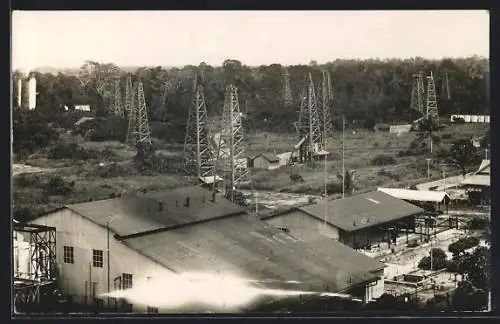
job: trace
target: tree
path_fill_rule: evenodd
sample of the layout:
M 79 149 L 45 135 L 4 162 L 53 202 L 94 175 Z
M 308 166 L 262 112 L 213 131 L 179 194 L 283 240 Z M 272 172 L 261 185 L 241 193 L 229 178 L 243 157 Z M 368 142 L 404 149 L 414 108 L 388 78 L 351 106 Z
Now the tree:
M 450 150 L 450 155 L 447 162 L 460 169 L 463 176 L 465 176 L 467 172 L 467 168 L 471 165 L 477 164 L 481 159 L 476 149 L 473 145 L 471 141 L 467 139 L 461 139 L 454 142 L 453 143 Z
M 343 179 L 345 179 L 344 184 L 344 192 L 348 194 L 352 194 L 355 188 L 355 184 L 357 179 L 358 174 L 357 174 L 356 170 L 346 170 L 344 176 L 340 173 L 337 174 L 338 181 L 342 183 Z
M 476 289 L 472 283 L 468 281 L 458 282 L 458 286 L 454 293 L 452 297 L 452 306 L 454 310 L 459 311 L 478 311 L 483 310 L 487 307 L 488 301 L 488 295 L 484 290 Z
M 421 259 L 418 265 L 418 268 L 426 270 L 430 270 L 434 271 L 439 270 L 446 268 L 448 264 L 447 261 L 447 257 L 445 252 L 441 249 L 437 248 L 433 248 L 431 251 L 432 255 L 432 270 L 431 267 L 431 258 L 430 256 L 426 256 Z

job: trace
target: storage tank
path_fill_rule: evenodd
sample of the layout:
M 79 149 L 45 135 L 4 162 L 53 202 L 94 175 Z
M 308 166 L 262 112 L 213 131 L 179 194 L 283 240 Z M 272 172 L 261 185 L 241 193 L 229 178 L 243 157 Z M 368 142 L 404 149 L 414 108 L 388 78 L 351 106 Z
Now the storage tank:
M 32 267 L 30 263 L 30 256 L 31 252 L 30 243 L 25 241 L 23 235 L 20 233 L 15 233 L 14 246 L 14 277 L 21 278 L 29 278 L 29 275 L 32 271 Z
M 36 108 L 36 80 L 34 76 L 31 76 L 28 82 L 28 106 L 30 110 L 32 110 Z
M 19 79 L 17 81 L 17 106 L 20 107 L 21 107 L 22 99 L 22 81 L 23 80 Z

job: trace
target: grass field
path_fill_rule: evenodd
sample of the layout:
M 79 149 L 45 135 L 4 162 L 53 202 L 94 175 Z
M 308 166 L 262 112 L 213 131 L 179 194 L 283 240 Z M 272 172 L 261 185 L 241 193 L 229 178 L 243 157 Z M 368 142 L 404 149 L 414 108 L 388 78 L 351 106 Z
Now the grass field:
M 182 179 L 178 174 L 163 174 L 147 175 L 139 173 L 132 162 L 136 152 L 120 142 L 87 142 L 80 138 L 73 138 L 68 134 L 66 139 L 76 140 L 80 147 L 97 151 L 106 150 L 112 152 L 112 156 L 101 159 L 94 158 L 85 160 L 63 159 L 49 159 L 46 149 L 18 162 L 27 165 L 44 169 L 43 172 L 19 175 L 14 178 L 13 188 L 14 194 L 14 210 L 21 214 L 34 215 L 67 204 L 108 198 L 132 192 L 158 190 L 177 187 Z M 356 133 L 345 131 L 345 170 L 353 169 L 357 171 L 358 177 L 355 183 L 356 192 L 367 191 L 382 186 L 400 186 L 427 181 L 425 156 L 398 156 L 398 152 L 406 150 L 415 137 L 414 133 L 401 134 L 377 133 L 358 130 Z M 274 191 L 316 194 L 321 193 L 324 185 L 323 164 L 319 163 L 310 166 L 302 165 L 282 168 L 270 171 L 260 171 L 252 170 L 253 188 Z M 268 134 L 266 141 L 264 133 L 247 135 L 247 155 L 252 156 L 258 153 L 267 152 L 283 153 L 291 150 L 297 141 L 296 134 Z M 485 135 L 488 125 L 466 125 L 454 125 L 443 131 L 441 135 L 448 134 L 436 148 L 449 146 L 454 139 Z M 336 133 L 331 139 L 329 149 L 332 154 L 328 166 L 329 183 L 339 182 L 336 174 L 342 171 L 341 148 L 341 134 Z M 68 182 L 75 182 L 71 192 L 61 195 L 48 194 L 44 188 L 49 179 L 58 175 Z M 157 141 L 158 151 L 165 156 L 182 153 L 182 145 Z M 393 156 L 395 164 L 383 166 L 372 166 L 371 161 L 374 157 L 381 154 Z M 293 183 L 290 178 L 290 174 L 299 174 L 305 180 L 301 183 Z M 432 167 L 432 179 L 441 178 L 440 168 Z M 446 170 L 447 175 L 458 174 L 458 170 Z

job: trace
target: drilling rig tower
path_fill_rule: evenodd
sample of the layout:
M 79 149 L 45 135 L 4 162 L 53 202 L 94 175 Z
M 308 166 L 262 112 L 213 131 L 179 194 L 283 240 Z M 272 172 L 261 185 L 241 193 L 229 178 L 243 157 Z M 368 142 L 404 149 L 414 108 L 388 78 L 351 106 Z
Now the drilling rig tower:
M 424 115 L 424 98 L 425 94 L 424 81 L 423 72 L 419 71 L 419 72 L 413 75 L 414 80 L 413 85 L 411 96 L 410 109 L 416 110 L 417 111 L 422 115 Z
M 441 79 L 441 93 L 440 91 L 441 98 L 449 100 L 451 99 L 451 95 L 449 86 L 449 82 L 448 73 L 446 69 L 443 72 Z
M 127 113 L 127 118 L 130 120 L 132 112 L 132 108 L 134 103 L 134 91 L 132 85 L 132 80 L 130 75 L 129 75 L 126 80 L 125 98 L 125 102 L 124 106 L 126 115 Z
M 242 113 L 240 112 L 237 88 L 233 85 L 229 85 L 226 91 L 225 102 L 223 111 L 221 132 L 218 139 L 214 139 L 218 143 L 217 154 L 218 160 L 222 162 L 225 179 L 228 183 L 226 186 L 226 198 L 236 203 L 242 204 L 245 202 L 239 201 L 239 195 L 235 191 L 238 184 L 249 181 L 249 171 L 247 167 L 247 162 L 245 154 L 244 136 L 242 122 Z
M 314 85 L 311 74 L 310 72 L 304 88 L 301 100 L 299 118 L 297 126 L 298 134 L 299 132 L 300 141 L 297 145 L 299 148 L 299 161 L 302 163 L 307 161 L 311 161 L 315 152 L 319 151 L 321 143 L 321 126 L 318 113 Z
M 212 147 L 210 141 L 210 137 L 208 125 L 207 111 L 205 101 L 202 84 L 197 84 L 197 78 L 195 78 L 193 90 L 194 90 L 193 99 L 189 111 L 184 148 L 184 174 L 197 177 L 196 181 L 197 183 L 201 180 L 206 183 L 206 178 L 213 176 L 214 164 L 212 153 Z
M 289 107 L 293 105 L 292 95 L 290 81 L 290 75 L 288 71 L 289 70 L 285 70 L 284 75 L 283 94 L 283 103 L 285 107 Z
M 114 93 L 113 106 L 114 114 L 117 116 L 124 117 L 123 103 L 122 100 L 120 85 L 120 80 L 118 77 L 115 79 L 114 88 Z
M 332 132 L 331 109 L 331 105 L 333 97 L 330 76 L 329 72 L 323 70 L 322 76 L 321 99 L 321 116 L 320 116 L 322 135 L 322 149 L 325 150 L 327 149 L 327 141 L 328 137 L 332 136 Z
M 436 124 L 439 124 L 439 115 L 437 103 L 437 102 L 434 79 L 433 75 L 431 70 L 431 72 L 430 76 L 427 76 L 428 81 L 427 88 L 427 97 L 426 114 L 426 118 L 433 120 Z
M 144 95 L 143 86 L 142 82 L 139 82 L 134 88 L 134 95 L 132 103 L 131 111 L 129 119 L 129 127 L 127 137 L 127 141 L 129 144 L 134 146 L 138 143 L 147 144 L 151 144 L 151 138 L 146 104 Z

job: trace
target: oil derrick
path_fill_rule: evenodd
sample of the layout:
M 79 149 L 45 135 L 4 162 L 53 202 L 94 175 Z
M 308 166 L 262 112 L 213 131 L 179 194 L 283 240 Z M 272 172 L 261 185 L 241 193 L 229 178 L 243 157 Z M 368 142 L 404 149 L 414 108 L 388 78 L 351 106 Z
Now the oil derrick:
M 419 72 L 413 75 L 414 79 L 412 91 L 411 96 L 410 109 L 413 109 L 417 111 L 421 114 L 424 115 L 424 100 L 425 92 L 424 83 L 423 72 L 419 71 Z
M 125 106 L 124 104 L 126 114 L 130 121 L 130 119 L 132 113 L 132 109 L 134 102 L 134 89 L 133 91 L 131 76 L 129 75 L 126 80 L 125 102 Z
M 431 75 L 427 77 L 428 81 L 427 88 L 427 97 L 426 114 L 427 119 L 431 119 L 438 124 L 439 124 L 439 116 L 437 102 L 435 87 L 434 79 L 433 75 L 431 70 Z
M 290 75 L 288 71 L 286 70 L 285 69 L 284 75 L 283 102 L 285 107 L 289 107 L 293 105 L 292 95 L 290 81 Z
M 300 154 L 299 158 L 301 163 L 307 161 L 312 161 L 313 153 L 319 151 L 319 147 L 321 143 L 321 126 L 318 113 L 313 80 L 312 79 L 311 73 L 309 73 L 308 80 L 304 88 L 301 100 L 299 117 L 299 121 L 297 127 L 300 139 Z
M 441 90 L 440 94 L 441 98 L 449 100 L 451 99 L 451 95 L 449 85 L 448 73 L 446 69 L 443 72 L 441 79 Z
M 242 115 L 240 111 L 237 89 L 234 85 L 229 85 L 226 92 L 225 101 L 223 112 L 221 130 L 218 141 L 218 158 L 222 163 L 225 177 L 229 182 L 229 186 L 226 187 L 226 197 L 233 202 L 243 204 L 245 200 L 241 201 L 240 196 L 235 190 L 238 183 L 249 181 L 249 172 L 245 155 L 244 138 L 242 123 Z
M 137 129 L 138 110 L 137 107 L 137 95 L 133 95 L 137 93 L 137 83 L 129 87 L 129 82 L 131 82 L 130 76 L 127 80 L 127 89 L 131 90 L 127 91 L 126 100 L 126 104 L 128 123 L 128 129 L 126 141 L 129 145 L 135 147 L 137 143 L 138 136 Z
M 321 96 L 321 110 L 320 119 L 322 134 L 322 149 L 327 151 L 327 138 L 331 136 L 333 127 L 332 128 L 331 113 L 331 104 L 333 96 L 331 84 L 330 79 L 330 75 L 327 71 L 323 71 L 322 75 Z
M 119 78 L 115 78 L 114 91 L 114 95 L 113 106 L 114 114 L 117 116 L 124 117 L 124 113 L 123 109 L 121 93 L 120 86 L 120 82 Z
M 147 111 L 142 82 L 137 83 L 139 84 L 134 85 L 133 96 L 131 101 L 131 105 L 129 119 L 129 124 L 127 137 L 127 141 L 130 145 L 134 146 L 138 143 L 147 144 L 152 144 L 151 139 Z
M 203 86 L 197 83 L 195 77 L 194 88 L 194 96 L 189 111 L 184 148 L 184 175 L 197 176 L 197 183 L 201 177 L 209 177 L 213 175 L 213 159 L 211 149 L 207 113 L 203 91 Z
M 166 101 L 168 94 L 168 93 L 170 89 L 170 85 L 168 81 L 166 81 L 164 82 L 163 91 L 161 97 L 161 109 L 164 110 L 166 109 Z

